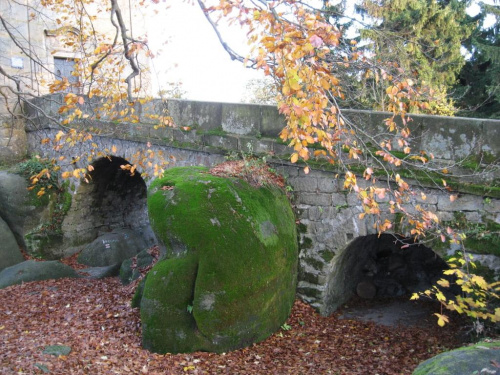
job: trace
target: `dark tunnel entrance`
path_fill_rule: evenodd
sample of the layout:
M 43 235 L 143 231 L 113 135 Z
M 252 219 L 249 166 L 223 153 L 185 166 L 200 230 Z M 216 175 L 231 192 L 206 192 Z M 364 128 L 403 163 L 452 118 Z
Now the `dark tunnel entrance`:
M 443 277 L 442 271 L 448 268 L 447 263 L 431 249 L 423 245 L 393 234 L 383 234 L 379 236 L 375 234 L 360 237 L 355 239 L 339 254 L 329 279 L 327 314 L 334 311 L 353 298 L 369 301 L 384 300 L 398 297 L 408 300 L 413 293 L 422 292 L 428 289 L 438 280 Z
M 349 247 L 354 248 L 350 251 L 359 251 L 362 247 L 367 253 L 357 271 L 356 293 L 359 297 L 371 299 L 377 297 L 383 298 L 388 297 L 399 297 L 426 290 L 442 277 L 442 271 L 447 268 L 446 262 L 442 259 L 431 249 L 423 245 L 414 243 L 410 240 L 388 234 L 382 234 L 381 236 L 371 235 L 354 241 Z
M 121 166 L 129 164 L 126 159 L 114 156 L 99 158 L 91 164 L 94 169 L 90 173 L 90 183 L 80 185 L 74 199 L 72 206 L 71 219 L 66 222 L 65 235 L 65 240 L 73 246 L 91 242 L 101 234 L 122 228 L 132 229 L 142 236 L 149 245 L 155 244 L 156 240 L 150 228 L 147 210 L 147 187 L 139 171 L 132 176 L 128 170 L 124 170 Z

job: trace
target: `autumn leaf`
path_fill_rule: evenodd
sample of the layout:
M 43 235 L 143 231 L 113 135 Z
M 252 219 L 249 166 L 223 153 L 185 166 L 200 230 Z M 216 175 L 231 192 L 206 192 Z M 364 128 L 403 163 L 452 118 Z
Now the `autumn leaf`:
M 446 323 L 449 323 L 449 319 L 448 316 L 437 313 L 433 313 L 438 317 L 438 324 L 440 327 L 444 327 Z

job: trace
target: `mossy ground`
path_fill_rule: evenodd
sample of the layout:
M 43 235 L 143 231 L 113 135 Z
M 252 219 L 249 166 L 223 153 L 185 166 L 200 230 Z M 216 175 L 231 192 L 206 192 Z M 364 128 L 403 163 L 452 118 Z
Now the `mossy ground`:
M 145 302 L 141 302 L 141 315 L 143 320 L 145 344 L 155 352 L 203 350 L 225 351 L 249 345 L 262 340 L 281 326 L 288 316 L 294 300 L 297 268 L 297 247 L 295 221 L 291 207 L 284 193 L 278 188 L 269 186 L 256 188 L 241 179 L 212 176 L 205 167 L 173 168 L 166 172 L 164 177 L 154 182 L 149 189 L 148 206 L 152 228 L 158 237 L 166 246 L 168 259 L 159 263 L 148 275 L 144 292 Z M 164 286 L 156 285 L 166 278 L 187 272 L 184 286 L 158 293 L 151 291 Z M 152 319 L 153 313 L 145 311 L 157 306 L 176 306 L 174 310 L 164 313 L 162 319 Z M 148 331 L 157 332 L 152 340 Z M 175 303 L 163 302 L 175 298 Z M 191 341 L 188 346 L 183 344 L 186 340 Z M 179 332 L 186 332 L 187 339 Z M 193 309 L 188 312 L 188 304 Z M 174 327 L 177 333 L 172 335 Z

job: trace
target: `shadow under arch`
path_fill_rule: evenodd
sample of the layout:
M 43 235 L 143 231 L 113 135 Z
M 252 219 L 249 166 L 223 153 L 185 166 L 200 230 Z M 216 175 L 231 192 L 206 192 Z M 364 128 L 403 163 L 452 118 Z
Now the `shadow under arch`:
M 92 164 L 94 169 L 90 173 L 90 182 L 80 184 L 74 197 L 71 209 L 63 224 L 63 230 L 66 243 L 71 246 L 75 246 L 91 242 L 101 234 L 119 228 L 131 228 L 144 237 L 149 246 L 156 242 L 154 235 L 150 227 L 147 210 L 147 187 L 139 171 L 132 176 L 129 171 L 122 169 L 120 166 L 130 164 L 126 159 L 115 156 L 98 158 Z
M 326 297 L 326 315 L 330 314 L 350 299 L 356 294 L 363 298 L 374 298 L 397 297 L 405 295 L 410 296 L 413 292 L 423 291 L 427 289 L 442 277 L 442 271 L 448 268 L 447 263 L 431 249 L 421 244 L 414 243 L 412 239 L 406 239 L 397 235 L 384 233 L 380 235 L 374 234 L 359 237 L 353 240 L 337 255 L 328 278 Z M 411 245 L 404 248 L 406 243 Z

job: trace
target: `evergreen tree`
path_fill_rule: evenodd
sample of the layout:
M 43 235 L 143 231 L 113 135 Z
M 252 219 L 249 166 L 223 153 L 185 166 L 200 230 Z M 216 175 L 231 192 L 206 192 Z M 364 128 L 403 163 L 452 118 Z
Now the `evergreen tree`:
M 462 116 L 496 118 L 500 118 L 500 25 L 498 21 L 500 14 L 500 6 L 487 5 L 482 4 L 481 12 L 473 19 L 477 25 L 471 36 L 463 46 L 468 49 L 471 56 L 460 72 L 459 79 L 454 95 L 457 105 L 461 110 L 457 113 Z M 492 16 L 496 19 L 491 26 L 485 28 L 485 21 L 488 16 Z
M 465 62 L 464 56 L 460 53 L 462 42 L 469 37 L 473 28 L 467 21 L 466 8 L 469 2 L 461 0 L 365 0 L 361 8 L 364 13 L 373 18 L 373 26 L 361 30 L 362 38 L 370 41 L 369 47 L 374 55 L 376 60 L 393 62 L 394 71 L 389 74 L 398 74 L 398 72 L 409 72 L 411 77 L 422 90 L 426 91 L 436 99 L 430 102 L 430 113 L 453 115 L 453 103 L 446 98 L 451 87 L 455 85 L 457 76 Z M 366 76 L 365 94 L 368 100 L 373 102 L 378 109 L 384 109 L 383 95 L 374 98 L 375 89 L 379 81 L 384 85 L 381 79 L 377 81 L 377 77 Z

